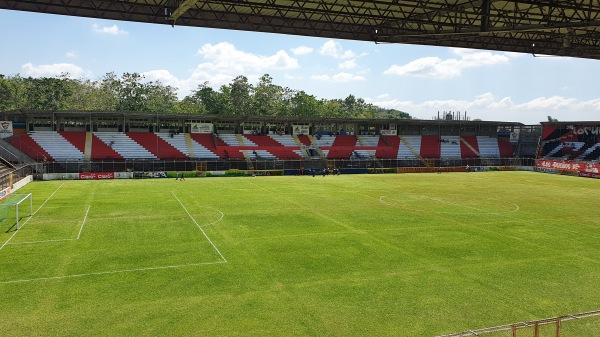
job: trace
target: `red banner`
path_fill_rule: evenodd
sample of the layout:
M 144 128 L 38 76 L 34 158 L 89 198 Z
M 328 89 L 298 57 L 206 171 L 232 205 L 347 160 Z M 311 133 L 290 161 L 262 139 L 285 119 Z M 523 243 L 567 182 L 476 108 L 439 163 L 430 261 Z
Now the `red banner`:
M 575 162 L 567 162 L 551 160 L 536 160 L 536 169 L 550 170 L 558 173 L 565 172 L 577 173 L 579 176 L 586 177 L 600 178 L 600 164 L 589 163 Z
M 107 179 L 112 179 L 116 178 L 114 172 L 104 172 L 98 173 L 90 172 L 88 173 L 80 173 L 79 175 L 79 179 L 84 180 Z

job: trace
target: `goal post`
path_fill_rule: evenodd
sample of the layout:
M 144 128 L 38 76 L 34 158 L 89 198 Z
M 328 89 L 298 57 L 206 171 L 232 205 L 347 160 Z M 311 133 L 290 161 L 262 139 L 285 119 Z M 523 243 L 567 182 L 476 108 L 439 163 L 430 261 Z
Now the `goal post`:
M 20 229 L 19 222 L 21 218 L 31 216 L 33 215 L 32 198 L 32 194 L 30 193 L 28 194 L 12 194 L 7 197 L 0 202 L 0 221 L 4 221 L 14 209 L 15 217 L 15 225 L 16 231 Z M 27 208 L 29 209 L 28 214 L 27 213 Z

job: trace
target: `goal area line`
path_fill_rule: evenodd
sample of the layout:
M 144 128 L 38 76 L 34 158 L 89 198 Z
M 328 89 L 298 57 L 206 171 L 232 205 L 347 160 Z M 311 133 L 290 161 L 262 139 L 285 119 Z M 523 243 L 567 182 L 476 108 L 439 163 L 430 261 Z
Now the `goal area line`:
M 33 214 L 32 194 L 31 193 L 27 194 L 11 194 L 4 198 L 0 204 L 0 221 L 6 219 L 10 208 L 14 207 L 16 220 L 15 221 L 15 225 L 11 226 L 7 232 L 15 226 L 17 232 L 19 229 L 19 221 L 21 218 L 19 208 L 20 205 L 24 203 L 27 205 L 26 201 L 29 200 L 28 206 L 29 206 L 29 216 L 30 218 Z
M 83 228 L 87 220 L 88 215 L 91 207 L 91 205 L 88 205 L 84 218 L 81 224 L 77 235 L 75 238 L 63 239 L 57 239 L 43 240 L 33 241 L 15 242 L 7 243 L 10 245 L 17 245 L 34 244 L 51 243 L 55 242 L 74 241 L 79 240 L 81 236 Z
M 20 279 L 0 281 L 0 284 L 6 284 L 23 283 L 41 281 L 46 281 L 95 276 L 148 271 L 174 269 L 207 265 L 225 264 L 229 262 L 206 233 L 202 227 L 211 226 L 219 222 L 224 218 L 224 214 L 220 210 L 210 207 L 209 208 L 216 210 L 220 215 L 219 219 L 205 224 L 200 225 L 173 191 L 172 194 L 173 196 L 193 223 L 199 230 L 220 258 L 218 261 L 211 261 L 160 266 L 155 266 L 136 268 L 123 269 L 83 273 L 32 278 L 26 279 Z M 0 250 L 8 245 L 40 244 L 54 242 L 76 241 L 80 239 L 85 224 L 86 224 L 91 206 L 88 206 L 84 219 L 79 229 L 77 237 L 73 239 L 66 239 L 46 240 L 10 243 L 10 242 L 19 231 L 15 231 L 13 234 L 0 248 Z M 62 185 L 33 213 L 32 217 L 41 209 L 58 190 Z M 26 221 L 21 228 L 27 223 Z

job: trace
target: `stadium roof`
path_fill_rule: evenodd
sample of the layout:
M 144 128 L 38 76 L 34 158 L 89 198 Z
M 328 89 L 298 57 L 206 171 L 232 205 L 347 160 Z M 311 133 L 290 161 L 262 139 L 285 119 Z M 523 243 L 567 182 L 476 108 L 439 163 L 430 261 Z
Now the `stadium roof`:
M 378 125 L 393 124 L 401 125 L 438 126 L 485 125 L 503 127 L 510 127 L 525 126 L 519 122 L 496 121 L 431 119 L 433 120 L 387 118 L 340 118 L 277 116 L 252 116 L 218 115 L 180 114 L 161 114 L 141 112 L 120 112 L 98 111 L 65 111 L 13 110 L 0 112 L 0 116 L 5 120 L 18 121 L 32 121 L 38 119 L 48 119 L 60 118 L 74 120 L 83 120 L 122 121 L 130 119 L 153 121 L 160 120 L 201 121 L 217 123 L 269 123 L 294 124 L 325 124 L 329 123 Z
M 44 0 L 12 1 L 0 0 L 0 9 L 7 9 L 86 17 L 160 24 L 228 29 L 365 41 L 469 48 L 595 59 L 600 59 L 600 1 L 593 0 L 558 1 L 554 0 L 536 1 L 455 0 L 411 1 L 385 0 L 360 1 L 348 0 L 101 0 Z

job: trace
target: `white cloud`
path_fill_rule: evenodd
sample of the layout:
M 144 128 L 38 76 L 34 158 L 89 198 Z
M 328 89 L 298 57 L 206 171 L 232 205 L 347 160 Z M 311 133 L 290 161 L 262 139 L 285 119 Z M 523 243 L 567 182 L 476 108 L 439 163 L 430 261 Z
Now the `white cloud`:
M 66 57 L 69 58 L 77 58 L 78 55 L 74 52 L 72 51 L 70 51 L 66 53 Z
M 230 84 L 234 78 L 240 75 L 246 76 L 250 83 L 256 83 L 261 76 L 271 71 L 286 70 L 290 70 L 299 68 L 298 60 L 292 57 L 282 50 L 278 51 L 274 54 L 270 55 L 259 55 L 246 52 L 237 49 L 232 43 L 222 42 L 214 45 L 210 44 L 205 44 L 199 49 L 197 54 L 203 58 L 203 62 L 198 64 L 187 78 L 179 78 L 171 73 L 167 70 L 153 70 L 142 73 L 147 80 L 159 80 L 164 83 L 177 88 L 180 96 L 184 96 L 201 84 L 208 81 L 210 86 L 217 88 L 221 86 Z
M 363 77 L 358 75 L 354 75 L 349 73 L 343 72 L 331 76 L 327 75 L 317 75 L 311 76 L 312 81 L 313 80 L 325 82 L 342 83 L 344 83 L 356 81 L 362 81 L 367 80 Z
M 357 67 L 357 64 L 355 59 L 350 59 L 339 64 L 339 68 L 342 69 L 353 69 Z
M 331 80 L 330 76 L 326 75 L 315 75 L 311 76 L 312 81 L 313 80 L 326 82 Z
M 248 71 L 263 71 L 267 69 L 272 69 L 279 70 L 299 68 L 298 60 L 288 55 L 285 51 L 281 50 L 270 56 L 257 55 L 238 50 L 234 45 L 226 42 L 222 42 L 214 45 L 210 44 L 203 45 L 197 53 L 209 62 L 202 64 L 208 66 L 213 66 L 222 71 L 227 71 L 230 73 L 240 74 Z
M 529 124 L 537 124 L 541 121 L 545 121 L 549 115 L 560 120 L 596 120 L 600 109 L 600 99 L 585 101 L 579 101 L 575 99 L 557 96 L 536 98 L 520 103 L 514 103 L 511 97 L 496 97 L 491 93 L 485 93 L 470 100 L 433 100 L 418 102 L 390 98 L 387 94 L 381 95 L 374 100 L 365 99 L 369 102 L 381 107 L 392 108 L 406 112 L 414 117 L 422 119 L 430 119 L 437 116 L 438 111 L 454 111 L 467 112 L 467 116 L 471 119 L 479 118 L 483 120 L 506 121 L 514 121 Z
M 95 22 L 92 26 L 92 30 L 97 33 L 113 35 L 126 35 L 129 33 L 125 31 L 120 29 L 119 29 L 117 25 L 114 25 L 106 27 L 101 27 L 97 24 Z
M 319 51 L 323 55 L 338 58 L 344 59 L 353 58 L 357 56 L 354 52 L 350 50 L 344 51 L 340 44 L 332 40 L 327 40 L 321 47 Z
M 403 65 L 392 65 L 383 73 L 388 75 L 409 76 L 449 79 L 459 77 L 464 69 L 482 67 L 508 63 L 513 55 L 506 53 L 494 53 L 487 51 L 478 51 L 466 49 L 452 48 L 452 52 L 459 58 L 442 59 L 438 57 L 425 57 L 417 59 Z
M 309 54 L 313 52 L 313 48 L 308 47 L 304 46 L 298 46 L 300 47 L 292 48 L 291 50 L 294 55 L 305 55 Z
M 299 80 L 303 79 L 303 76 L 301 76 L 289 74 L 285 73 L 287 74 L 284 74 L 284 79 L 289 80 Z
M 159 81 L 164 84 L 174 87 L 179 88 L 182 83 L 177 77 L 173 75 L 167 70 L 154 70 L 145 72 L 139 74 L 145 77 L 144 78 L 150 81 Z
M 73 64 L 66 63 L 62 63 L 43 65 L 34 65 L 31 63 L 26 63 L 21 66 L 22 73 L 26 76 L 37 77 L 54 77 L 63 74 L 68 73 L 70 78 L 91 77 L 91 73 L 85 71 L 80 67 Z

